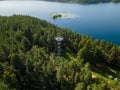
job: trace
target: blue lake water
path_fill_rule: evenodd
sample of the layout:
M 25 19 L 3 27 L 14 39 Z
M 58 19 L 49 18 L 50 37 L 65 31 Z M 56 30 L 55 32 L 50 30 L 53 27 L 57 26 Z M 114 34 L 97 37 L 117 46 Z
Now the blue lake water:
M 0 1 L 0 15 L 4 15 L 9 16 L 15 14 L 28 15 L 43 19 L 44 20 L 46 20 L 52 23 L 64 28 L 68 28 L 72 30 L 81 34 L 85 34 L 90 35 L 94 38 L 97 39 L 103 39 L 116 44 L 120 45 L 120 4 L 109 3 L 91 4 L 87 5 L 81 4 L 60 3 L 56 2 L 38 1 Z M 57 12 L 61 12 L 70 13 L 74 14 L 78 16 L 78 18 L 64 19 L 53 19 L 49 16 L 51 13 L 55 13 Z

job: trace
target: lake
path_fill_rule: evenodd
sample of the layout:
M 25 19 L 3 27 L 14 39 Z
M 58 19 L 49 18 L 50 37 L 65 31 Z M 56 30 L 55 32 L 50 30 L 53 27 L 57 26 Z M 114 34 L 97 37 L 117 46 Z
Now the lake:
M 28 15 L 36 17 L 41 19 L 46 20 L 63 28 L 68 28 L 78 33 L 83 34 L 91 35 L 94 39 L 103 39 L 116 44 L 120 45 L 120 4 L 110 3 L 89 4 L 85 5 L 86 4 L 81 4 L 63 3 L 56 2 L 38 1 L 0 1 L 0 15 L 4 15 L 9 16 L 15 14 Z M 56 13 L 58 12 L 69 13 L 74 14 L 78 16 L 78 18 L 71 18 L 56 19 L 52 19 L 50 16 L 51 13 Z

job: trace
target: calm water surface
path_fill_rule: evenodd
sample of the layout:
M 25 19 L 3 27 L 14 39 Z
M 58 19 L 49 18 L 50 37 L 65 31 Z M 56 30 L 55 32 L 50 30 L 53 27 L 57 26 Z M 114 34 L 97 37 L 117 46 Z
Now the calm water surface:
M 63 3 L 53 2 L 35 1 L 0 1 L 0 15 L 4 15 L 9 16 L 15 14 L 29 15 L 43 19 L 48 21 L 61 27 L 66 28 L 73 29 L 71 30 L 82 34 L 87 34 L 92 36 L 93 38 L 98 39 L 103 39 L 116 44 L 120 45 L 120 4 L 109 3 L 103 4 L 102 3 L 98 4 L 83 5 L 81 4 L 73 4 Z M 66 19 L 58 19 L 54 20 L 48 16 L 52 13 L 56 13 L 57 12 L 61 12 L 70 13 L 74 14 L 78 16 L 78 18 Z

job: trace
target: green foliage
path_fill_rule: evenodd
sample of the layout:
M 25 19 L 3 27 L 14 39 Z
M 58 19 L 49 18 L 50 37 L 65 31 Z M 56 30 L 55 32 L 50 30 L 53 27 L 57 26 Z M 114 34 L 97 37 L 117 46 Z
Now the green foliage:
M 7 84 L 8 82 L 8 84 L 11 88 L 15 87 L 17 81 L 16 76 L 15 74 L 8 71 L 5 71 L 2 78 Z
M 96 78 L 92 78 L 91 67 L 91 66 L 95 66 L 97 63 L 102 64 L 102 63 L 108 66 L 108 65 L 112 68 L 114 67 L 119 68 L 120 64 L 120 47 L 113 44 L 111 44 L 105 41 L 99 40 L 94 41 L 91 37 L 84 35 L 80 35 L 76 33 L 69 30 L 60 28 L 45 21 L 35 18 L 28 16 L 15 15 L 10 17 L 4 16 L 0 16 L 0 81 L 0 90 L 75 90 L 97 90 L 95 89 L 103 90 L 107 90 L 110 88 L 114 88 L 111 83 L 110 85 L 107 84 L 109 83 L 102 79 Z M 55 40 L 54 39 L 57 35 L 61 35 L 65 38 L 64 39 L 62 43 L 62 52 L 65 54 L 60 57 L 55 55 L 55 54 L 57 50 L 57 44 Z M 117 83 L 115 88 L 119 88 Z
M 0 80 L 0 90 L 10 90 L 7 84 L 4 82 Z
M 110 89 L 113 90 L 111 89 L 118 90 L 120 89 L 120 82 L 116 82 L 118 81 L 114 82 L 113 82 L 109 84 Z
M 106 83 L 102 83 L 100 84 L 96 85 L 98 84 L 92 84 L 86 88 L 88 89 L 86 90 L 111 90 L 108 88 L 107 87 Z
M 84 83 L 82 82 L 81 82 L 77 84 L 75 88 L 75 90 L 86 90 L 85 87 L 86 87 Z

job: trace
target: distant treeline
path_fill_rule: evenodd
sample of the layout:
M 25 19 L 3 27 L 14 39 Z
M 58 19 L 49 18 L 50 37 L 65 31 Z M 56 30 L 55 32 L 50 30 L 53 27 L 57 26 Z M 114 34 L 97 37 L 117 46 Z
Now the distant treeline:
M 65 2 L 78 3 L 88 4 L 101 3 L 114 2 L 120 2 L 120 0 L 42 0 L 45 1 L 50 1 L 61 2 Z

